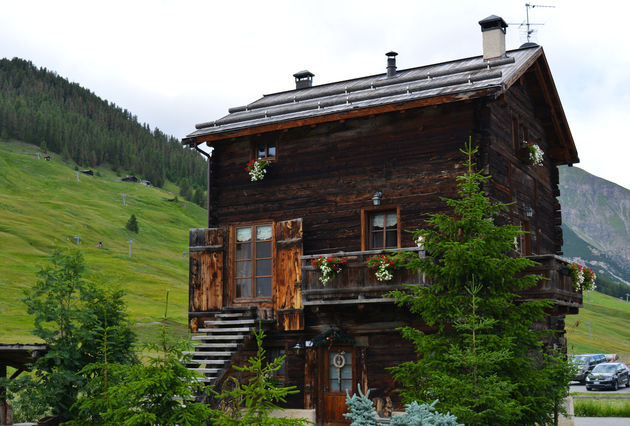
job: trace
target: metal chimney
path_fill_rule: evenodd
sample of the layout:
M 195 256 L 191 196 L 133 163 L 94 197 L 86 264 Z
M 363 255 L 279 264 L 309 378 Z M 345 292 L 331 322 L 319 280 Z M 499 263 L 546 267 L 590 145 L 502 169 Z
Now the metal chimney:
M 506 53 L 505 40 L 506 27 L 508 26 L 502 18 L 495 15 L 492 15 L 478 22 L 481 27 L 483 42 L 483 59 L 486 60 L 498 59 L 504 57 Z
M 393 51 L 389 51 L 391 52 L 386 53 L 387 59 L 387 77 L 392 77 L 396 75 L 396 68 L 397 70 L 396 61 L 396 57 L 398 53 Z
M 307 70 L 303 70 L 298 72 L 292 75 L 295 77 L 296 89 L 300 89 L 312 87 L 312 81 L 314 74 Z

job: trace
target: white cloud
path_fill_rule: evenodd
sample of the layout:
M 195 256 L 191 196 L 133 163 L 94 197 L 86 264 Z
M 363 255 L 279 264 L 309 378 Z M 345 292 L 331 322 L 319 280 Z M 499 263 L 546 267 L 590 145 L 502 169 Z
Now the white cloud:
M 27 1 L 3 2 L 0 17 L 0 57 L 21 57 L 54 71 L 137 115 L 139 120 L 180 138 L 194 129 L 194 124 L 225 116 L 229 107 L 249 103 L 264 94 L 293 88 L 292 73 L 306 68 L 315 73 L 315 84 L 384 72 L 386 51 L 399 51 L 398 66 L 405 68 L 477 55 L 482 51 L 478 21 L 494 13 L 512 24 L 526 20 L 523 0 L 441 1 L 314 1 L 151 1 L 147 0 L 95 2 L 75 1 Z M 625 173 L 628 137 L 624 124 L 629 121 L 630 97 L 626 77 L 630 64 L 630 50 L 626 45 L 626 29 L 622 21 L 630 9 L 629 3 L 607 0 L 592 2 L 569 0 L 542 1 L 557 7 L 530 9 L 530 22 L 545 24 L 535 27 L 534 39 L 544 47 L 582 162 L 580 167 L 630 188 L 630 174 Z M 522 27 L 510 25 L 507 36 L 508 48 L 516 48 L 525 41 Z

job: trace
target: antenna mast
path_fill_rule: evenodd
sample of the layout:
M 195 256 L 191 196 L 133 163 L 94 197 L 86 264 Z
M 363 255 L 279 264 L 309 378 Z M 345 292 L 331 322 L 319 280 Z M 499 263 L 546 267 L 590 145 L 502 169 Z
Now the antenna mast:
M 530 23 L 529 18 L 529 9 L 532 8 L 532 9 L 538 7 L 551 8 L 555 8 L 555 6 L 545 5 L 536 5 L 528 3 L 525 4 L 526 10 L 526 25 L 525 23 L 527 30 L 526 35 L 528 44 L 530 42 L 531 34 L 535 31 L 529 27 L 535 25 L 545 25 L 543 24 L 538 24 Z M 521 26 L 523 25 L 522 23 Z

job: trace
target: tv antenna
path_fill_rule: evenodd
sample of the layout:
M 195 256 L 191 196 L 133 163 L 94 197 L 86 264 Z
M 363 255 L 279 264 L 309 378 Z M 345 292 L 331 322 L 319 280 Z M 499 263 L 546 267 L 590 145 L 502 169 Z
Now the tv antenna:
M 552 5 L 540 5 L 527 3 L 525 4 L 526 10 L 526 20 L 520 24 L 514 23 L 508 25 L 519 25 L 519 28 L 525 27 L 526 31 L 526 39 L 528 44 L 531 40 L 531 37 L 535 30 L 531 27 L 536 26 L 541 26 L 545 24 L 539 23 L 531 23 L 529 17 L 529 10 L 536 8 L 556 8 Z

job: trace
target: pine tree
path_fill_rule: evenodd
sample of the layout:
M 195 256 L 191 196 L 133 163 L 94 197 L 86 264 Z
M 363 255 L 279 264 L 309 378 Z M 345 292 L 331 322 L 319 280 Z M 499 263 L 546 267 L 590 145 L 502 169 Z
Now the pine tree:
M 512 255 L 514 238 L 524 232 L 510 224 L 498 225 L 495 220 L 508 208 L 505 204 L 491 202 L 480 188 L 490 178 L 474 170 L 473 156 L 478 152 L 468 142 L 463 152 L 467 157 L 465 175 L 458 178 L 458 199 L 444 199 L 453 211 L 452 215 L 434 214 L 428 220 L 429 228 L 415 231 L 415 237 L 423 236 L 427 258 L 409 257 L 409 267 L 424 272 L 431 285 L 424 287 L 411 287 L 390 293 L 400 306 L 406 306 L 433 330 L 429 333 L 410 327 L 402 328 L 403 336 L 412 341 L 419 356 L 418 360 L 401 364 L 392 369 L 395 378 L 404 385 L 403 396 L 405 401 L 431 402 L 438 398 L 437 410 L 451 412 L 466 425 L 509 424 L 545 424 L 553 419 L 554 395 L 568 388 L 568 381 L 557 383 L 553 372 L 567 364 L 556 357 L 546 357 L 540 337 L 533 329 L 533 323 L 544 318 L 544 308 L 551 306 L 547 301 L 525 302 L 518 300 L 517 292 L 535 285 L 542 277 L 525 273 L 526 268 L 536 265 L 532 260 Z
M 264 332 L 260 327 L 253 332 L 257 343 L 257 354 L 249 358 L 248 363 L 244 367 L 232 366 L 238 371 L 246 372 L 251 375 L 248 382 L 231 390 L 226 390 L 219 394 L 215 392 L 217 399 L 228 399 L 234 401 L 241 401 L 242 406 L 234 407 L 235 410 L 216 409 L 211 412 L 212 424 L 219 426 L 247 426 L 251 425 L 298 426 L 310 423 L 305 419 L 296 419 L 272 417 L 271 412 L 280 408 L 275 403 L 285 402 L 288 395 L 299 392 L 295 386 L 277 387 L 275 381 L 274 373 L 281 368 L 284 356 L 276 358 L 268 364 L 265 359 L 265 351 L 263 347 Z
M 50 410 L 62 420 L 71 420 L 77 412 L 74 405 L 78 397 L 82 395 L 87 379 L 80 371 L 90 363 L 103 361 L 105 356 L 102 345 L 104 333 L 109 333 L 108 342 L 114 350 L 110 355 L 110 361 L 123 364 L 133 364 L 136 360 L 133 350 L 135 336 L 127 320 L 122 291 L 111 289 L 97 283 L 84 280 L 85 264 L 80 252 L 70 253 L 55 251 L 50 258 L 50 264 L 38 272 L 39 280 L 26 294 L 24 301 L 29 313 L 34 316 L 35 334 L 49 346 L 47 353 L 34 362 L 32 375 L 24 375 L 9 383 L 11 390 L 19 395 L 18 402 L 32 419 L 45 414 Z
M 138 233 L 139 232 L 139 228 L 137 220 L 135 214 L 132 214 L 128 221 L 125 228 L 132 232 Z

